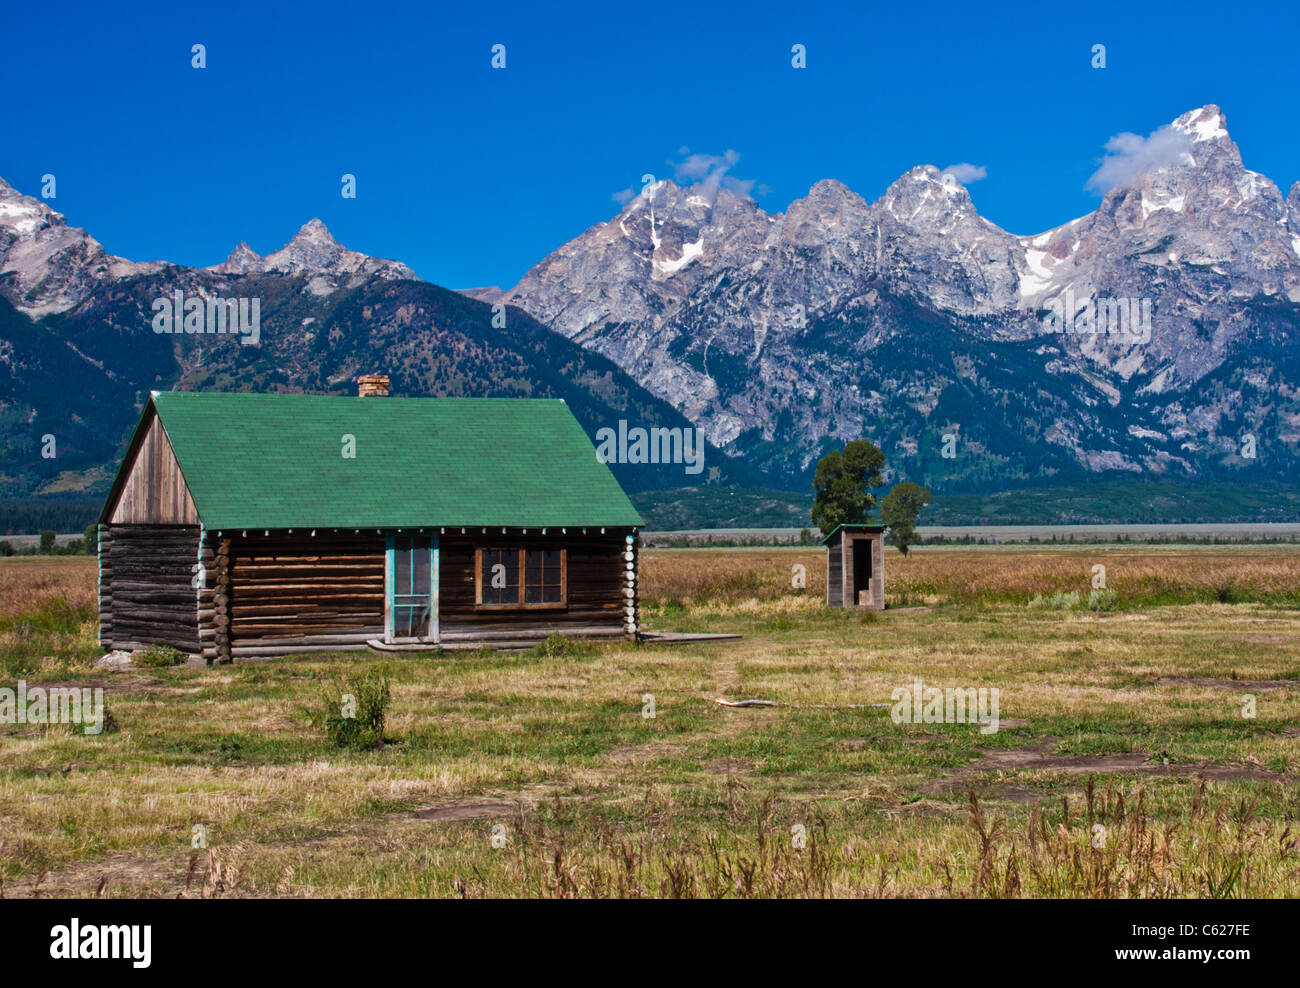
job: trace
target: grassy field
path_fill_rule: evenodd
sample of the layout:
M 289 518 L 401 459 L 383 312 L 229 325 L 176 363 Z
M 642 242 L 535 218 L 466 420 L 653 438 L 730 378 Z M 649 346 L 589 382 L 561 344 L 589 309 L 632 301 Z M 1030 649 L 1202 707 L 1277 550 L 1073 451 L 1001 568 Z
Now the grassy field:
M 1294 548 L 1090 549 L 945 549 L 886 554 L 888 611 L 863 614 L 825 609 L 822 550 L 653 550 L 644 556 L 645 623 L 657 629 L 742 632 L 744 640 L 683 646 L 585 645 L 555 641 L 531 652 L 297 657 L 217 668 L 174 667 L 109 672 L 93 668 L 94 559 L 0 559 L 0 685 L 102 684 L 115 730 L 90 738 L 61 726 L 0 725 L 0 890 L 4 895 L 329 896 L 1300 896 L 1300 550 Z M 339 749 L 309 716 L 341 674 L 387 675 L 393 696 L 381 749 Z M 919 678 L 928 686 L 999 689 L 999 731 L 982 734 L 979 724 L 893 723 L 890 694 Z M 715 698 L 774 700 L 775 707 L 725 708 Z M 1110 592 L 1089 595 L 1098 563 Z M 807 588 L 791 588 L 796 565 L 806 569 Z

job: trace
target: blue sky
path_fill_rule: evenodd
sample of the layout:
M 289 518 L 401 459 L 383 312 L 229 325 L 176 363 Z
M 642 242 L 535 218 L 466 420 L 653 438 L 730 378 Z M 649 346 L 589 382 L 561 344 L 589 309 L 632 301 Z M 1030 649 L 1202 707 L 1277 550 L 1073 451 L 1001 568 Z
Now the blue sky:
M 450 287 L 513 283 L 543 255 L 620 208 L 611 196 L 649 173 L 668 178 L 683 153 L 738 156 L 729 174 L 752 183 L 762 208 L 779 212 L 821 178 L 837 178 L 871 201 L 914 164 L 973 163 L 988 174 L 968 187 L 981 214 L 1014 233 L 1036 233 L 1094 209 L 1099 197 L 1084 189 L 1110 137 L 1124 130 L 1146 135 L 1189 108 L 1217 102 L 1247 163 L 1286 189 L 1300 178 L 1299 87 L 1295 65 L 1300 19 L 1293 4 L 927 4 L 539 5 L 393 3 L 293 5 L 228 3 L 190 12 L 168 4 L 52 4 L 8 7 L 0 84 L 8 108 L 0 135 L 0 178 L 35 196 L 44 172 L 57 175 L 56 208 L 118 255 L 201 266 L 220 262 L 240 239 L 262 254 L 278 248 L 308 219 L 319 216 L 349 248 L 406 262 L 423 278 Z M 357 175 L 357 199 L 340 196 L 342 174 Z M 506 44 L 506 70 L 491 69 L 491 47 Z M 791 45 L 807 48 L 807 69 L 791 68 Z M 1091 47 L 1106 44 L 1107 68 L 1091 68 Z M 207 68 L 190 67 L 194 43 L 206 45 Z

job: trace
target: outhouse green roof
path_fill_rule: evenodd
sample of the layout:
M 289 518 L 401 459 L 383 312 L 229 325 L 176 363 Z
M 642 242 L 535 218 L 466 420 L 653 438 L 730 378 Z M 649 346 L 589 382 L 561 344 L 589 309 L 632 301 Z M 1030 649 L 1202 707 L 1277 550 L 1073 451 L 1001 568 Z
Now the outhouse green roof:
M 836 526 L 820 540 L 822 544 L 827 544 L 835 534 L 841 531 L 852 532 L 856 531 L 877 534 L 884 532 L 885 526 L 875 523 L 844 523 Z

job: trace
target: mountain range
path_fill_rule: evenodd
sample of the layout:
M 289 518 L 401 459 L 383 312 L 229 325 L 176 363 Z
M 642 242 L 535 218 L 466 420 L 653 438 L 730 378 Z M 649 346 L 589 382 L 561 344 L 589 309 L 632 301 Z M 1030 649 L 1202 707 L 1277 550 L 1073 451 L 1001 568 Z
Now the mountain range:
M 105 492 L 150 390 L 246 390 L 354 394 L 359 374 L 386 372 L 397 395 L 551 397 L 564 399 L 590 434 L 623 420 L 647 426 L 692 429 L 682 414 L 646 391 L 609 360 L 554 333 L 517 308 L 496 314 L 490 305 L 425 282 L 400 263 L 365 256 L 340 246 L 318 219 L 307 223 L 283 248 L 262 258 L 241 243 L 222 264 L 200 269 L 155 262 L 135 263 L 107 255 L 100 244 L 45 205 L 0 181 L 0 497 L 87 496 Z M 257 299 L 260 322 L 258 346 L 240 336 L 154 332 L 155 304 L 178 293 L 186 300 Z M 681 483 L 681 465 L 613 465 L 622 483 L 633 490 Z M 730 472 L 741 482 L 757 483 L 757 475 L 740 464 Z
M 1219 107 L 1205 105 L 1164 128 L 1166 156 L 1106 191 L 1095 212 L 1040 234 L 1017 236 L 979 216 L 964 185 L 928 164 L 905 173 L 873 203 L 829 178 L 777 214 L 717 184 L 655 183 L 600 223 L 541 260 L 516 286 L 454 292 L 418 280 L 406 265 L 346 250 L 317 219 L 265 258 L 240 243 L 223 263 L 202 269 L 117 258 L 45 203 L 0 183 L 0 497 L 103 491 L 148 390 L 174 388 L 351 392 L 358 374 L 386 371 L 397 394 L 530 395 L 565 398 L 590 434 L 626 419 L 631 425 L 702 429 L 713 482 L 804 490 L 819 455 L 863 435 L 886 450 L 890 479 L 905 477 L 947 491 L 983 491 L 1109 475 L 1274 482 L 1296 480 L 1300 434 L 1300 182 L 1285 197 L 1269 179 L 1245 168 Z M 150 328 L 154 302 L 178 292 L 189 298 L 260 298 L 260 345 L 204 334 L 159 335 Z M 676 465 L 619 466 L 620 480 L 635 490 L 697 482 Z M 42 456 L 48 434 L 57 438 L 57 455 Z
M 1242 476 L 1295 477 L 1300 430 L 1299 375 L 1294 346 L 1300 321 L 1300 182 L 1284 197 L 1269 179 L 1245 168 L 1218 106 L 1205 106 L 1182 115 L 1164 130 L 1166 158 L 1106 192 L 1095 212 L 1038 235 L 1015 236 L 980 216 L 964 186 L 932 166 L 914 167 L 871 203 L 835 180 L 821 181 L 783 213 L 773 214 L 724 188 L 679 187 L 666 180 L 645 189 L 610 222 L 598 224 L 542 260 L 505 296 L 556 331 L 610 358 L 704 429 L 718 447 L 788 477 L 804 474 L 826 448 L 865 435 L 885 449 L 894 473 L 954 490 L 1114 470 L 1187 477 Z M 1087 306 L 1106 314 L 1113 299 L 1147 318 L 1148 333 L 1061 332 L 1081 328 Z

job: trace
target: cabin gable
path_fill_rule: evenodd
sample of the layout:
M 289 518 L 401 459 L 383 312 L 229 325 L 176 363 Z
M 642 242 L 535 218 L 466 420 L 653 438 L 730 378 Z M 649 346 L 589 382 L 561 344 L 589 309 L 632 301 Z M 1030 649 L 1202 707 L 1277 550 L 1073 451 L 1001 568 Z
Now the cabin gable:
M 199 525 L 200 518 L 171 443 L 157 413 L 149 410 L 119 479 L 120 490 L 106 508 L 107 521 L 114 525 Z

